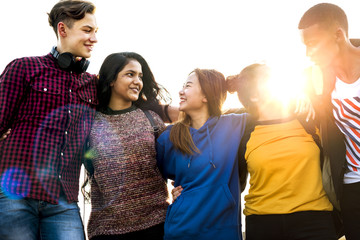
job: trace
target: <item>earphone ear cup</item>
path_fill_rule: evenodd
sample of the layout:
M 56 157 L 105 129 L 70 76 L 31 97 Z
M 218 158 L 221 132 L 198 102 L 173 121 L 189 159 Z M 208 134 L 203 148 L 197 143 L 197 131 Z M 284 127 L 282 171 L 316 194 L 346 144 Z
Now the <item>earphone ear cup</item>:
M 90 63 L 90 61 L 89 61 L 84 58 L 83 57 L 84 62 L 82 66 L 82 70 L 84 73 L 87 69 Z
M 75 60 L 72 54 L 67 52 L 64 53 L 60 54 L 57 59 L 58 59 L 58 63 L 60 67 L 61 68 L 65 70 L 71 71 L 73 65 L 75 64 Z
M 74 69 L 74 71 L 78 73 L 82 73 L 86 71 L 88 67 L 90 62 L 84 58 L 83 58 L 79 61 L 75 62 Z

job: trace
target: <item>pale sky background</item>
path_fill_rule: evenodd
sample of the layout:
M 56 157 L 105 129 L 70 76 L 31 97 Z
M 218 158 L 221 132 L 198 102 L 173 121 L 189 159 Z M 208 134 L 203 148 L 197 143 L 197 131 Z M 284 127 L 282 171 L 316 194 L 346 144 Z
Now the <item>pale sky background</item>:
M 190 72 L 196 67 L 217 69 L 226 75 L 237 74 L 245 65 L 264 60 L 277 63 L 291 68 L 296 67 L 302 68 L 305 61 L 305 51 L 300 39 L 297 25 L 303 13 L 311 6 L 322 1 L 310 0 L 253 0 L 249 1 L 239 0 L 129 0 L 125 1 L 117 0 L 93 0 L 97 8 L 96 14 L 99 30 L 97 35 L 98 40 L 91 57 L 88 72 L 97 74 L 104 58 L 113 52 L 128 51 L 134 51 L 140 54 L 148 61 L 157 81 L 166 87 L 172 96 L 174 105 L 178 105 L 178 92 Z M 47 54 L 56 42 L 56 37 L 47 20 L 47 13 L 57 1 L 51 0 L 18 0 L 16 1 L 2 1 L 0 9 L 0 19 L 2 36 L 0 47 L 0 71 L 2 72 L 8 62 L 15 58 L 26 56 L 43 55 Z M 360 36 L 360 1 L 348 0 L 333 0 L 328 2 L 334 3 L 342 7 L 348 15 L 349 21 L 349 36 L 355 38 Z M 231 104 L 238 104 L 236 100 Z
M 214 68 L 227 75 L 239 73 L 242 68 L 256 61 L 262 61 L 275 62 L 289 69 L 294 67 L 303 68 L 306 64 L 305 49 L 301 43 L 297 25 L 303 13 L 311 6 L 322 1 L 310 0 L 253 0 L 249 1 L 241 0 L 141 0 L 93 0 L 97 8 L 96 14 L 99 30 L 97 36 L 98 40 L 91 57 L 88 72 L 97 73 L 104 58 L 113 52 L 134 51 L 142 55 L 147 61 L 155 76 L 156 80 L 168 89 L 172 96 L 174 105 L 178 105 L 178 92 L 190 72 L 195 68 Z M 57 1 L 51 0 L 23 0 L 11 1 L 7 0 L 0 3 L 1 42 L 0 47 L 0 72 L 14 58 L 47 54 L 56 43 L 56 37 L 47 20 L 47 13 Z M 349 22 L 349 38 L 360 38 L 360 0 L 330 0 L 326 2 L 337 4 L 344 9 L 348 16 Z M 238 106 L 237 101 L 232 101 L 232 106 Z M 294 77 L 289 75 L 289 81 Z

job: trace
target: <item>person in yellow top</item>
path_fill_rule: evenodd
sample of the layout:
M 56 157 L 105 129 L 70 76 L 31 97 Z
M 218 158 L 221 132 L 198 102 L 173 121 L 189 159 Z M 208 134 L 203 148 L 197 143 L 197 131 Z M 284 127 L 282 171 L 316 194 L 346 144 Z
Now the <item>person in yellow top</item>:
M 237 92 L 240 101 L 252 116 L 253 121 L 248 124 L 249 139 L 245 145 L 244 151 L 239 150 L 239 155 L 244 154 L 248 171 L 250 175 L 250 184 L 249 193 L 245 196 L 246 240 L 298 239 L 315 240 L 326 240 L 337 239 L 331 214 L 333 207 L 329 201 L 322 185 L 320 158 L 320 151 L 314 139 L 313 135 L 308 133 L 291 109 L 285 107 L 277 98 L 272 96 L 266 85 L 271 75 L 271 69 L 265 64 L 253 64 L 246 67 L 236 76 L 228 77 L 229 88 Z

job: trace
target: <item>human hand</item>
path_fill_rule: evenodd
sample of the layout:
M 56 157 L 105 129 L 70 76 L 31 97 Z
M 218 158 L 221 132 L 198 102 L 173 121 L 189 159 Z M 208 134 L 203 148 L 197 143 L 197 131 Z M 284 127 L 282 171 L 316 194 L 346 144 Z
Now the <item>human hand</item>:
M 172 202 L 173 202 L 180 196 L 183 189 L 182 186 L 178 186 L 174 188 L 173 188 L 171 192 L 173 200 Z M 172 186 L 174 183 L 175 182 L 172 182 Z
M 3 139 L 7 138 L 8 134 L 9 135 L 11 131 L 11 129 L 9 129 L 0 137 L 0 141 L 5 140 Z

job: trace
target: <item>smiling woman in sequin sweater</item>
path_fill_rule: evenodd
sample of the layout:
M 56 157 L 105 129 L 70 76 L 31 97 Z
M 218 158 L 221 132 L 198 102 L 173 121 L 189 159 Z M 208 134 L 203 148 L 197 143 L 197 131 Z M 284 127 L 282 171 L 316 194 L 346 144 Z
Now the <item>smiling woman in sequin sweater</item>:
M 161 109 L 159 103 L 159 96 L 163 89 L 158 86 L 146 61 L 139 54 L 126 52 L 110 54 L 104 61 L 99 72 L 98 94 L 99 106 L 91 131 L 89 144 L 91 156 L 86 162 L 91 188 L 91 201 L 92 207 L 87 231 L 90 240 L 109 239 L 163 239 L 163 226 L 168 205 L 167 201 L 168 195 L 166 183 L 162 177 L 156 165 L 155 138 L 153 127 L 144 111 L 152 109 L 156 111 L 149 111 L 157 127 L 162 130 L 165 126 L 161 118 L 162 113 L 155 109 Z

